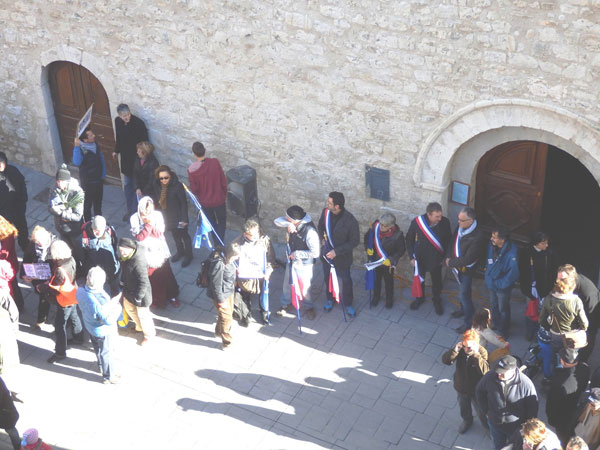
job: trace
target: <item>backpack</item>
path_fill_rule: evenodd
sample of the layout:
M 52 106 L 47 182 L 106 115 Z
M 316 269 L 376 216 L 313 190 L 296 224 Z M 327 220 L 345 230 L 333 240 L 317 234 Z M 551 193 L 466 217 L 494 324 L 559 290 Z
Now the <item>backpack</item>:
M 211 261 L 212 257 L 209 257 L 202 261 L 200 271 L 196 279 L 196 284 L 198 287 L 207 288 L 209 280 L 208 281 Z

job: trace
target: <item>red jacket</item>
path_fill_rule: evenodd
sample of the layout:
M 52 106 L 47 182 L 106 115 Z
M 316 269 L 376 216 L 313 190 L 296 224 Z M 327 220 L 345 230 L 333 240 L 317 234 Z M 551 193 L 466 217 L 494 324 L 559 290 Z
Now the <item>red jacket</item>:
M 227 186 L 227 181 L 225 175 L 218 159 L 214 158 L 205 158 L 204 160 L 193 163 L 188 169 L 188 176 L 191 190 L 196 196 L 202 206 L 207 208 L 216 207 L 224 204 L 226 200 Z

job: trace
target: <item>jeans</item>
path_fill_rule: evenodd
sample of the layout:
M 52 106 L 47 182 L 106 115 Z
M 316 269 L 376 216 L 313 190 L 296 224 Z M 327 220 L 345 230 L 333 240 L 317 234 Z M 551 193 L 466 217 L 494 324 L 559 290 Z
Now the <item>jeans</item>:
M 63 307 L 59 306 L 56 313 L 55 320 L 56 343 L 55 350 L 56 355 L 66 356 L 67 338 L 66 326 L 68 321 L 71 320 L 72 336 L 73 340 L 81 342 L 83 338 L 83 329 L 77 310 L 77 305 L 76 304 Z
M 500 331 L 500 333 L 505 339 L 508 335 L 511 320 L 510 299 L 510 295 L 512 288 L 506 288 L 508 289 L 494 290 L 490 290 L 490 302 L 491 306 L 492 322 L 495 328 Z
M 204 207 L 203 205 L 203 210 L 206 216 L 211 223 L 216 233 L 221 239 L 224 244 L 226 225 L 226 207 L 225 203 L 215 207 Z
M 459 297 L 463 313 L 464 313 L 464 325 L 467 329 L 472 327 L 472 322 L 474 314 L 474 306 L 472 300 L 472 282 L 473 278 L 472 275 L 463 273 L 459 271 L 458 274 L 458 278 L 460 282 L 459 291 Z
M 90 335 L 91 342 L 97 357 L 98 363 L 103 379 L 110 380 L 113 375 L 114 377 L 114 367 L 111 348 L 113 342 L 112 342 L 116 335 L 116 329 L 115 332 L 115 336 L 109 333 L 105 336 L 101 337 Z
M 538 344 L 540 348 L 540 353 L 542 361 L 543 373 L 546 378 L 550 378 L 552 375 L 554 367 L 556 364 L 556 358 L 553 351 L 550 343 L 545 343 L 538 339 Z
M 85 193 L 84 202 L 84 221 L 86 222 L 91 220 L 92 216 L 91 212 L 93 205 L 94 212 L 94 216 L 98 215 L 102 215 L 103 184 L 102 182 L 101 182 L 97 183 L 90 183 L 82 186 Z
M 185 256 L 187 258 L 192 258 L 192 247 L 191 238 L 188 232 L 188 227 L 186 226 L 182 228 L 175 228 L 170 231 L 175 242 L 177 254 Z
M 341 285 L 341 300 L 346 307 L 352 305 L 353 301 L 353 287 L 350 269 L 351 269 L 351 265 L 347 267 L 336 267 L 335 266 L 339 284 Z M 322 265 L 323 266 L 324 278 L 327 299 L 333 302 L 333 297 L 329 290 L 329 284 L 330 264 L 324 261 Z
M 302 280 L 303 299 L 301 303 L 308 309 L 315 307 L 312 300 L 311 288 L 313 275 L 314 264 L 304 264 L 296 262 L 293 266 L 293 270 L 295 270 L 298 276 L 298 278 Z M 283 289 L 281 297 L 281 307 L 285 308 L 291 304 L 291 292 L 289 276 L 289 260 L 286 265 L 283 284 Z
M 511 438 L 513 433 L 518 427 L 519 423 L 517 422 L 512 423 L 508 424 L 493 424 L 488 417 L 487 422 L 489 427 L 490 433 L 491 438 L 494 446 L 494 450 L 500 450 L 507 445 Z
M 128 176 L 123 173 L 123 188 L 128 214 L 132 215 L 137 212 L 137 197 L 134 182 L 133 176 Z

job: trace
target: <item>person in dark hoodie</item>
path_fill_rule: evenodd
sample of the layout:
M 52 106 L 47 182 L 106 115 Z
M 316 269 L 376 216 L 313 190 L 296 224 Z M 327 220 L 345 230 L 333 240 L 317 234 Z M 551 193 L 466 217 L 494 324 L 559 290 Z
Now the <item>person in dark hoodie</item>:
M 589 322 L 587 330 L 587 337 L 588 345 L 579 350 L 579 361 L 587 362 L 595 347 L 596 336 L 600 325 L 600 292 L 594 283 L 589 278 L 578 272 L 577 277 L 576 285 L 574 293 L 579 296 L 583 304 L 585 314 Z M 577 324 L 577 328 L 582 328 L 583 324 Z
M 234 243 L 230 243 L 225 249 L 221 248 L 216 249 L 210 256 L 210 266 L 209 270 L 207 296 L 212 299 L 218 314 L 217 323 L 215 329 L 215 336 L 222 339 L 223 349 L 227 348 L 232 344 L 233 340 L 230 332 L 232 320 L 236 275 L 236 268 L 235 261 L 239 259 L 240 249 L 238 245 Z
M 170 231 L 175 242 L 177 251 L 175 255 L 171 258 L 171 262 L 176 262 L 183 258 L 182 267 L 187 267 L 193 259 L 191 238 L 188 232 L 188 223 L 189 225 L 187 199 L 185 190 L 182 184 L 178 179 L 176 174 L 166 165 L 161 165 L 155 171 L 155 179 L 153 187 L 153 198 L 155 206 L 163 213 L 165 220 L 166 230 Z
M 92 206 L 94 210 L 94 215 L 102 215 L 103 183 L 106 173 L 106 168 L 104 158 L 96 141 L 96 136 L 90 127 L 86 127 L 80 139 L 76 137 L 74 140 L 73 159 L 73 164 L 79 167 L 80 184 L 85 193 L 84 206 L 84 219 L 87 223 L 92 217 Z

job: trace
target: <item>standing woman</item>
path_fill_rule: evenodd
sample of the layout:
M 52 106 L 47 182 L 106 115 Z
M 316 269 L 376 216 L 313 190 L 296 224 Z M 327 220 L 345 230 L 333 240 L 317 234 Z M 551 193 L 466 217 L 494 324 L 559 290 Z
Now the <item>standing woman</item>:
M 24 309 L 24 302 L 22 294 L 18 284 L 17 274 L 19 270 L 19 264 L 16 249 L 16 241 L 18 234 L 17 228 L 2 216 L 0 216 L 0 259 L 4 259 L 8 261 L 12 268 L 13 274 L 9 281 L 10 294 L 21 313 Z
M 210 256 L 210 264 L 208 280 L 208 290 L 207 295 L 212 299 L 218 314 L 217 323 L 215 329 L 215 337 L 221 337 L 224 349 L 228 347 L 232 344 L 232 338 L 230 332 L 232 320 L 235 287 L 236 273 L 236 268 L 235 261 L 239 260 L 240 249 L 238 245 L 234 243 L 230 243 L 223 253 L 223 248 L 216 249 Z
M 152 195 L 153 189 L 153 184 L 155 177 L 155 170 L 159 167 L 159 163 L 154 153 L 154 147 L 149 141 L 144 141 L 137 144 L 136 149 L 138 158 L 136 158 L 133 167 L 133 174 L 135 190 L 138 200 L 142 198 L 143 196 Z
M 161 210 L 165 218 L 166 230 L 171 232 L 177 248 L 177 252 L 170 260 L 175 263 L 183 257 L 182 268 L 189 265 L 193 257 L 192 252 L 191 238 L 188 232 L 188 225 L 189 221 L 188 217 L 187 200 L 185 190 L 182 184 L 178 179 L 176 174 L 167 166 L 162 165 L 155 170 L 155 178 L 153 189 L 153 197 L 156 207 Z
M 154 209 L 154 201 L 147 196 L 140 199 L 138 206 L 138 212 L 130 218 L 131 231 L 139 246 L 143 248 L 148 267 L 148 271 L 152 292 L 152 303 L 155 308 L 163 309 L 169 303 L 177 309 L 180 305 L 177 299 L 180 290 L 169 263 L 169 249 L 164 235 L 165 225 L 162 213 Z

